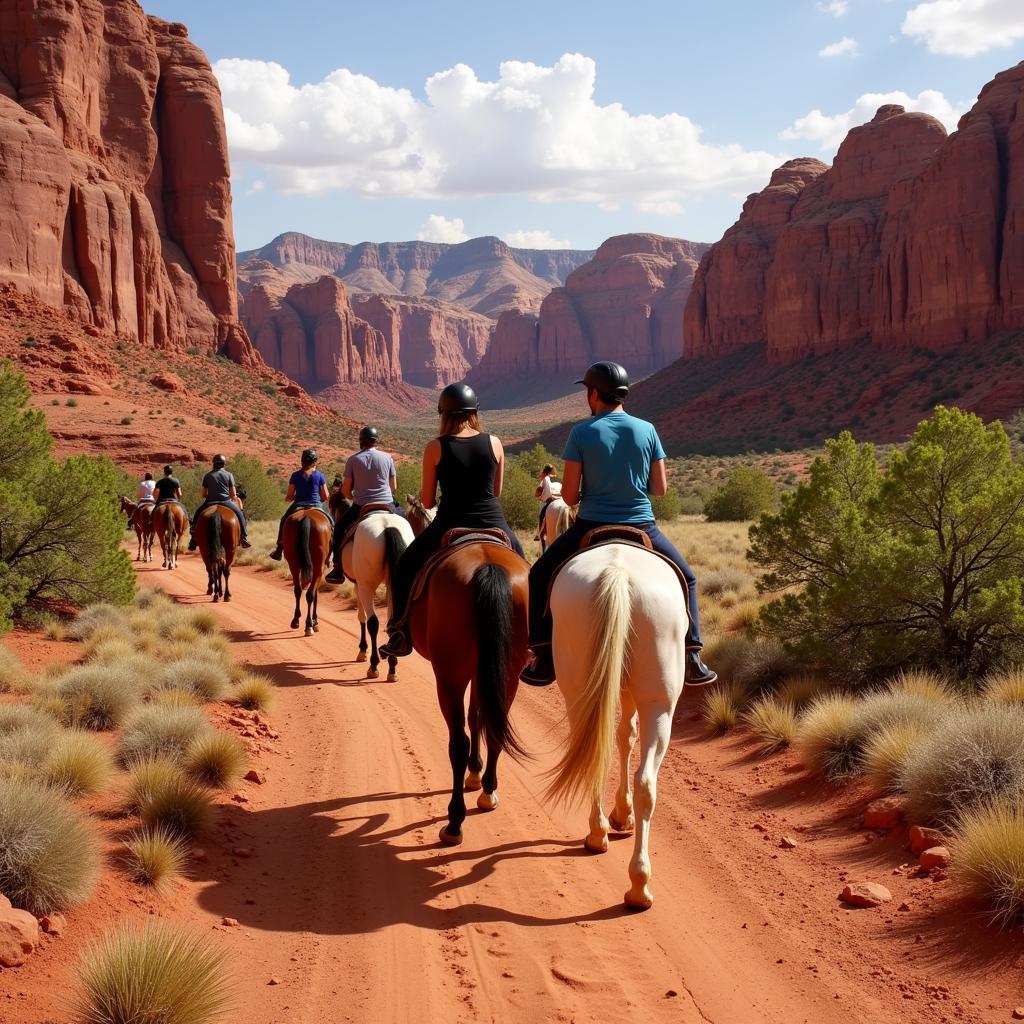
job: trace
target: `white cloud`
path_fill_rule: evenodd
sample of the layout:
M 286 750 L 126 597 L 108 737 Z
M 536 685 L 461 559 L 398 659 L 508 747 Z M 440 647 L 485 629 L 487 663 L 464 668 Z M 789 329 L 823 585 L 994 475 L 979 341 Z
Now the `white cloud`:
M 825 46 L 818 52 L 820 57 L 831 58 L 847 55 L 853 56 L 858 53 L 858 48 L 856 40 L 851 37 L 845 36 L 840 40 Z
M 682 213 L 684 209 L 681 203 L 673 200 L 644 200 L 636 202 L 636 207 L 639 212 L 651 213 L 662 216 L 676 216 Z
M 261 173 L 281 192 L 315 194 L 342 188 L 363 195 L 448 199 L 505 194 L 545 201 L 571 200 L 611 207 L 626 203 L 676 203 L 694 192 L 758 187 L 784 157 L 731 144 L 719 145 L 703 141 L 701 127 L 679 112 L 658 116 L 629 113 L 620 103 L 598 104 L 594 98 L 596 62 L 580 54 L 566 54 L 549 67 L 514 60 L 501 63 L 496 81 L 481 81 L 470 67 L 460 64 L 431 76 L 425 84 L 425 100 L 344 69 L 333 71 L 319 82 L 295 85 L 281 64 L 226 58 L 214 66 L 223 94 L 231 156 L 237 162 L 261 165 Z
M 462 218 L 454 218 L 450 219 L 438 214 L 431 214 L 419 230 L 418 239 L 423 241 L 445 243 L 459 243 L 465 241 L 469 238 Z
M 257 179 L 252 182 L 245 194 L 249 196 L 259 193 L 265 189 L 265 182 L 261 179 Z
M 837 18 L 844 16 L 847 12 L 848 6 L 847 0 L 820 0 L 815 5 L 816 9 L 820 12 L 829 14 Z
M 530 229 L 513 231 L 503 236 L 503 240 L 509 245 L 515 248 L 536 249 L 569 249 L 573 247 L 569 240 L 555 238 L 549 231 L 540 229 Z
M 902 25 L 902 33 L 925 43 L 932 53 L 962 56 L 973 56 L 997 48 L 1010 46 L 1018 39 L 1024 38 L 1024 4 L 1019 0 L 929 0 L 918 4 L 908 11 Z
M 828 115 L 816 108 L 797 120 L 779 135 L 784 139 L 801 139 L 819 142 L 822 150 L 835 151 L 851 128 L 871 120 L 879 107 L 886 104 L 900 104 L 910 111 L 917 111 L 930 114 L 942 122 L 951 132 L 968 106 L 952 104 L 942 93 L 936 90 L 924 90 L 914 97 L 900 91 L 884 93 L 870 93 L 860 96 L 849 110 L 833 115 Z

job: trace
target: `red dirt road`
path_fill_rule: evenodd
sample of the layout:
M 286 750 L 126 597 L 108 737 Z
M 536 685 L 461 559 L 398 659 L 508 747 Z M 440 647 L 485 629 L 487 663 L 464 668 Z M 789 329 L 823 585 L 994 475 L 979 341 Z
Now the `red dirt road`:
M 631 839 L 617 838 L 603 857 L 582 852 L 586 812 L 547 808 L 539 799 L 542 772 L 553 760 L 562 700 L 556 689 L 521 692 L 513 712 L 520 734 L 538 758 L 525 766 L 504 759 L 499 768 L 500 809 L 490 814 L 470 811 L 461 848 L 442 847 L 436 840 L 448 800 L 446 738 L 428 665 L 415 656 L 401 663 L 398 683 L 365 680 L 354 659 L 358 627 L 354 613 L 324 594 L 320 634 L 307 639 L 290 630 L 291 588 L 279 575 L 236 569 L 232 604 L 213 606 L 237 646 L 237 656 L 275 677 L 280 697 L 270 719 L 281 740 L 256 760 L 269 773 L 266 786 L 244 785 L 248 802 L 225 811 L 204 863 L 155 912 L 211 929 L 229 950 L 236 981 L 233 1021 L 257 1024 L 430 1021 L 672 1021 L 716 1024 L 1001 1021 L 1022 1001 L 1019 944 L 989 934 L 957 910 L 951 884 L 910 877 L 901 838 L 867 841 L 850 827 L 858 796 L 816 792 L 788 757 L 762 763 L 735 739 L 706 741 L 683 707 L 662 776 L 653 831 L 655 909 L 637 916 L 621 906 Z M 202 565 L 188 556 L 175 574 L 145 567 L 139 578 L 187 601 L 207 603 Z M 843 911 L 835 900 L 847 874 L 888 884 L 895 900 L 880 911 Z M 784 833 L 798 838 L 795 850 L 778 847 Z

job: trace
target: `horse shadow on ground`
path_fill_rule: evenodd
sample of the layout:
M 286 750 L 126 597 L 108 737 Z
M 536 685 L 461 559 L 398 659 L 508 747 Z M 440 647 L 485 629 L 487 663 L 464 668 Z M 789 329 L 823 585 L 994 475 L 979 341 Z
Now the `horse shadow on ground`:
M 497 880 L 502 863 L 525 859 L 570 861 L 591 858 L 579 841 L 541 838 L 503 843 L 484 850 L 444 846 L 434 838 L 445 817 L 438 815 L 389 828 L 388 801 L 445 797 L 448 790 L 423 793 L 378 793 L 251 811 L 227 807 L 222 843 L 208 845 L 208 862 L 196 866 L 195 876 L 210 882 L 198 896 L 199 905 L 218 918 L 233 917 L 243 926 L 272 931 L 338 935 L 370 934 L 400 924 L 430 931 L 440 931 L 466 925 L 504 922 L 529 927 L 549 927 L 578 922 L 616 919 L 631 913 L 620 903 L 579 915 L 543 917 L 484 901 L 494 890 L 474 902 L 444 906 L 437 902 L 463 892 L 479 895 L 482 882 Z M 240 844 L 250 848 L 254 855 L 241 859 L 231 854 Z M 472 842 L 475 812 L 469 814 L 465 827 L 468 842 Z M 344 811 L 367 805 L 371 807 L 347 817 Z M 304 884 L 297 863 L 309 865 Z M 253 903 L 243 903 L 243 893 L 253 897 Z

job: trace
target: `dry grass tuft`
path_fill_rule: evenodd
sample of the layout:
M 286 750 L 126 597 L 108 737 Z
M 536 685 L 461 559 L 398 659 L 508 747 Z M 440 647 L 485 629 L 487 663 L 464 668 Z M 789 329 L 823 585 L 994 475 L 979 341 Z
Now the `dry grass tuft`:
M 795 704 L 770 694 L 765 694 L 756 700 L 743 715 L 744 721 L 758 740 L 760 748 L 766 753 L 774 753 L 791 745 L 795 740 L 797 729 L 797 718 Z
M 149 922 L 144 925 L 130 924 L 108 935 L 88 948 L 83 957 L 79 971 L 81 989 L 74 1015 L 78 1024 L 211 1024 L 222 1016 L 228 1005 L 228 976 L 223 952 L 206 939 L 164 922 Z
M 206 790 L 196 783 L 178 774 L 167 777 L 163 784 L 153 786 L 144 793 L 139 803 L 139 814 L 144 825 L 153 829 L 161 829 L 178 837 L 190 839 L 199 837 L 209 829 L 213 821 L 214 809 Z
M 201 702 L 194 692 L 178 689 L 156 690 L 151 696 L 150 700 L 153 705 L 171 708 L 181 708 L 185 707 L 196 708 L 200 706 Z
M 129 765 L 136 761 L 158 758 L 167 758 L 173 761 L 180 761 L 200 736 L 210 731 L 211 727 L 201 709 L 185 707 L 173 708 L 156 705 L 148 705 L 136 709 L 126 722 L 119 743 L 119 756 L 122 764 Z
M 218 618 L 211 610 L 204 608 L 200 608 L 188 611 L 187 620 L 191 626 L 201 634 L 211 635 L 219 633 L 220 629 L 220 624 Z
M 184 766 L 187 773 L 198 782 L 215 788 L 226 788 L 241 778 L 247 763 L 247 755 L 244 747 L 235 737 L 220 731 L 214 731 L 201 737 L 195 742 L 186 755 Z
M 98 603 L 87 607 L 81 611 L 68 628 L 68 635 L 77 640 L 84 640 L 89 637 L 102 627 L 113 627 L 119 629 L 123 628 L 125 623 L 125 613 L 123 609 L 107 603 Z
M 46 784 L 59 790 L 69 797 L 77 797 L 101 792 L 110 782 L 114 771 L 113 757 L 107 747 L 96 737 L 90 734 L 76 731 L 66 731 L 56 737 L 43 767 L 41 777 Z
M 98 665 L 89 664 L 75 668 L 54 680 L 40 694 L 41 698 L 58 698 L 62 703 L 61 719 L 65 725 L 81 727 L 94 730 L 109 730 L 121 725 L 131 711 L 141 701 L 141 681 L 127 662 L 113 662 L 108 664 Z
M 999 705 L 1009 705 L 1024 708 L 1024 669 L 1014 669 L 1009 671 L 986 677 L 982 684 L 983 699 L 988 703 Z
M 165 891 L 181 873 L 187 857 L 188 847 L 183 839 L 160 828 L 143 830 L 133 833 L 125 843 L 129 878 L 138 883 L 151 886 L 160 891 Z
M 813 772 L 832 780 L 840 780 L 852 774 L 858 764 L 861 748 L 857 701 L 840 693 L 825 693 L 811 703 L 799 724 L 796 744 L 806 766 Z
M 231 700 L 240 707 L 250 710 L 267 710 L 272 706 L 275 696 L 275 687 L 271 677 L 257 673 L 246 673 L 238 681 L 231 695 Z
M 84 819 L 56 792 L 34 782 L 16 779 L 0 780 L 0 889 L 16 907 L 26 909 L 37 916 L 66 908 L 86 898 L 92 889 L 99 869 L 100 858 L 96 837 Z
M 105 638 L 95 643 L 87 642 L 83 647 L 84 660 L 95 663 L 108 663 L 137 655 L 134 645 L 121 633 L 117 636 L 112 638 Z
M 719 638 L 707 645 L 702 655 L 703 660 L 714 668 L 724 682 L 731 682 L 734 678 L 736 669 L 754 643 L 743 635 L 727 635 Z
M 706 694 L 701 709 L 701 715 L 713 732 L 721 734 L 735 728 L 746 697 L 745 691 L 734 683 L 726 683 L 713 688 Z
M 125 808 L 132 813 L 139 813 L 140 809 L 153 793 L 167 786 L 172 779 L 180 778 L 182 774 L 178 765 L 165 758 L 152 758 L 135 762 L 129 770 L 125 795 Z
M 826 682 L 818 677 L 810 674 L 802 673 L 796 675 L 788 676 L 779 687 L 775 694 L 780 700 L 792 704 L 797 710 L 801 710 L 826 690 Z
M 755 639 L 739 657 L 734 670 L 734 680 L 750 691 L 757 691 L 775 686 L 782 682 L 792 670 L 792 660 L 779 642 L 773 640 Z
M 26 687 L 28 674 L 21 662 L 14 653 L 4 647 L 0 647 L 0 693 L 21 692 Z
M 208 659 L 199 655 L 176 661 L 168 665 L 159 682 L 159 688 L 182 690 L 192 692 L 202 703 L 223 699 L 230 690 L 230 680 L 228 672 L 220 658 Z
M 927 727 L 915 722 L 897 722 L 884 727 L 869 737 L 864 746 L 862 757 L 863 770 L 869 779 L 880 791 L 899 791 L 900 779 L 910 756 L 927 734 Z
M 898 674 L 889 682 L 889 688 L 896 690 L 940 704 L 949 704 L 957 699 L 957 695 L 949 681 L 939 674 L 925 670 L 908 670 Z
M 956 849 L 957 863 L 965 879 L 969 891 L 992 908 L 992 922 L 1001 927 L 1015 926 L 1024 920 L 1024 805 L 995 802 L 973 807 L 961 813 L 956 824 Z

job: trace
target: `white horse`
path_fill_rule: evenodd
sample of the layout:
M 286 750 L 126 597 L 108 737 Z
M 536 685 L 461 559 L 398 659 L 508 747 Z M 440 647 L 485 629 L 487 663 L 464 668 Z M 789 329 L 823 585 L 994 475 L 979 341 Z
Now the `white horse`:
M 629 873 L 631 885 L 624 898 L 627 906 L 641 910 L 651 907 L 649 837 L 655 804 L 658 772 L 670 742 L 672 718 L 684 685 L 686 614 L 679 579 L 669 564 L 639 546 L 613 543 L 584 550 L 569 561 L 556 578 L 549 597 L 553 621 L 553 655 L 557 680 L 566 704 L 569 732 L 566 749 L 553 774 L 550 795 L 569 800 L 587 797 L 592 804 L 586 848 L 595 853 L 607 852 L 609 825 L 616 831 L 636 833 Z M 602 796 L 613 744 L 617 740 L 621 774 L 610 821 L 602 807 Z M 629 773 L 629 762 L 639 731 L 641 758 L 633 781 Z
M 561 497 L 557 496 L 551 500 L 545 508 L 543 522 L 540 534 L 542 552 L 547 549 L 560 533 L 565 532 L 571 520 L 566 521 L 562 529 L 559 529 L 560 517 L 564 514 L 568 516 L 570 512 L 570 508 Z
M 374 603 L 376 591 L 383 581 L 388 584 L 388 606 L 390 611 L 390 581 L 392 568 L 413 538 L 413 531 L 408 521 L 395 513 L 379 512 L 368 515 L 358 525 L 351 539 L 341 551 L 343 571 L 348 578 L 356 581 L 360 635 L 358 662 L 367 661 L 367 630 L 371 641 L 370 667 L 366 678 L 378 678 L 380 659 L 377 642 L 379 625 Z M 388 682 L 397 680 L 397 659 L 390 658 Z

